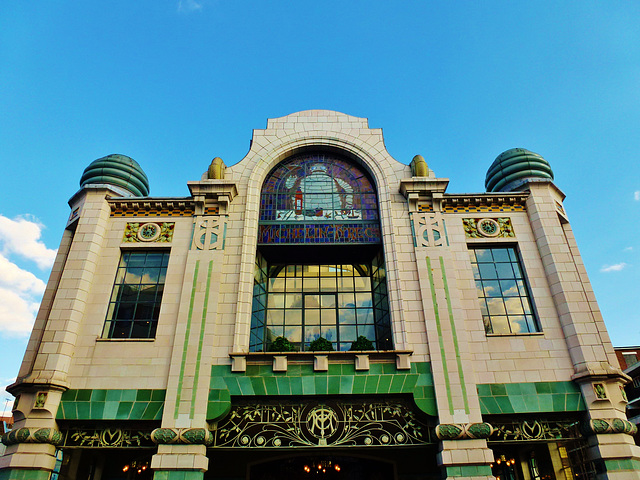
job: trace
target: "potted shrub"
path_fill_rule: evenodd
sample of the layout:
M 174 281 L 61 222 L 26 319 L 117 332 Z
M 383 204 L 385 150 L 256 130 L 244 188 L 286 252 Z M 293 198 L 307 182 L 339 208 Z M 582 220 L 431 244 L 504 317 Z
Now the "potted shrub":
M 374 350 L 373 342 L 364 336 L 362 335 L 357 338 L 358 339 L 351 344 L 350 351 L 355 351 Z
M 328 340 L 321 336 L 310 343 L 309 350 L 312 351 L 333 351 L 334 349 L 332 343 Z
M 269 352 L 292 352 L 297 351 L 295 347 L 286 337 L 280 336 L 275 339 L 270 345 L 268 349 Z

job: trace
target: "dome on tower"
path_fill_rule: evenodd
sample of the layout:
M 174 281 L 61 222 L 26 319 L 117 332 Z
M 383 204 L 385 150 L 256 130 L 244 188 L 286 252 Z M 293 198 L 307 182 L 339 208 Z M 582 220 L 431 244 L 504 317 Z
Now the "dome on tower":
M 112 154 L 93 161 L 84 171 L 80 181 L 80 186 L 82 187 L 88 184 L 107 184 L 123 188 L 129 192 L 134 196 L 149 196 L 149 183 L 146 175 L 139 164 L 134 160 L 128 156 L 117 154 Z
M 485 187 L 488 192 L 496 192 L 512 190 L 516 186 L 528 179 L 540 179 L 553 180 L 553 173 L 549 164 L 543 157 L 536 153 L 520 148 L 514 148 L 506 151 L 499 155 L 492 164 L 487 172 L 485 183 Z

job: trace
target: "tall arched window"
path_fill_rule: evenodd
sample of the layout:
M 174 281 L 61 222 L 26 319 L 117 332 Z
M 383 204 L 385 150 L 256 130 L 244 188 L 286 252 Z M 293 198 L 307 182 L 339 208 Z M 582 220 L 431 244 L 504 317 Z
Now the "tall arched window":
M 334 153 L 314 153 L 297 155 L 284 161 L 274 168 L 266 178 L 261 192 L 258 243 L 256 262 L 250 347 L 251 351 L 266 351 L 277 337 L 284 336 L 300 350 L 308 350 L 310 343 L 320 337 L 330 340 L 336 350 L 347 350 L 360 335 L 373 341 L 374 348 L 384 350 L 392 348 L 385 270 L 382 248 L 377 197 L 372 180 L 362 167 Z

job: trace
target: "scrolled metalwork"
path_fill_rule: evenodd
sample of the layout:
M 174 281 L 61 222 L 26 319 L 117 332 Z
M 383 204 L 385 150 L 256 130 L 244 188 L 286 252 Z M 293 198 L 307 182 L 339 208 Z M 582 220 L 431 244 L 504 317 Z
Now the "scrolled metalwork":
M 226 418 L 217 423 L 212 432 L 214 436 L 213 447 L 302 447 L 325 446 L 367 446 L 412 445 L 433 443 L 430 435 L 429 426 L 417 417 L 408 406 L 400 402 L 370 402 L 356 403 L 317 402 L 313 403 L 285 404 L 236 405 Z
M 107 448 L 125 448 L 154 447 L 155 445 L 151 440 L 151 432 L 139 429 L 127 429 L 109 428 L 81 428 L 71 429 L 64 431 L 62 446 L 68 447 Z
M 579 421 L 573 421 L 538 419 L 529 419 L 527 420 L 500 423 L 494 422 L 494 431 L 489 440 L 496 441 L 540 441 L 573 439 L 580 438 L 579 425 Z

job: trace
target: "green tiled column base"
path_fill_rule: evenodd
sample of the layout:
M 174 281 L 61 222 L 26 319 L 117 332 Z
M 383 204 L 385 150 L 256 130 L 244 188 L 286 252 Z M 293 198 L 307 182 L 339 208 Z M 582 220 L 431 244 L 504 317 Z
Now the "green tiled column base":
M 155 471 L 153 479 L 156 480 L 202 480 L 204 476 L 204 472 L 192 470 L 167 470 L 163 471 Z
M 607 472 L 624 471 L 640 471 L 640 460 L 632 459 L 618 459 L 614 460 L 605 460 L 605 465 Z
M 48 480 L 51 472 L 42 470 L 20 469 L 5 469 L 0 471 L 0 480 Z
M 57 420 L 161 420 L 165 397 L 165 390 L 135 389 L 127 389 L 123 390 L 115 389 L 80 389 L 78 390 L 68 390 L 63 393 L 59 409 L 56 416 Z
M 579 388 L 574 382 L 535 382 L 533 383 L 489 384 L 481 384 L 477 385 L 482 414 L 538 413 L 547 412 L 577 412 L 586 410 L 586 406 Z
M 413 363 L 410 370 L 397 370 L 395 364 L 371 364 L 369 371 L 356 371 L 354 365 L 350 364 L 330 364 L 327 372 L 315 372 L 312 365 L 289 365 L 286 372 L 274 373 L 271 365 L 248 365 L 246 372 L 232 373 L 229 365 L 217 365 L 212 368 L 207 419 L 211 420 L 219 418 L 226 414 L 230 407 L 230 396 L 288 396 L 299 395 L 404 394 L 409 393 L 413 395 L 416 405 L 427 414 L 437 416 L 437 411 L 433 378 L 429 363 Z
M 467 478 L 469 477 L 480 476 L 484 477 L 492 475 L 491 467 L 488 465 L 464 465 L 460 466 L 454 466 L 446 467 L 447 478 L 463 477 Z

